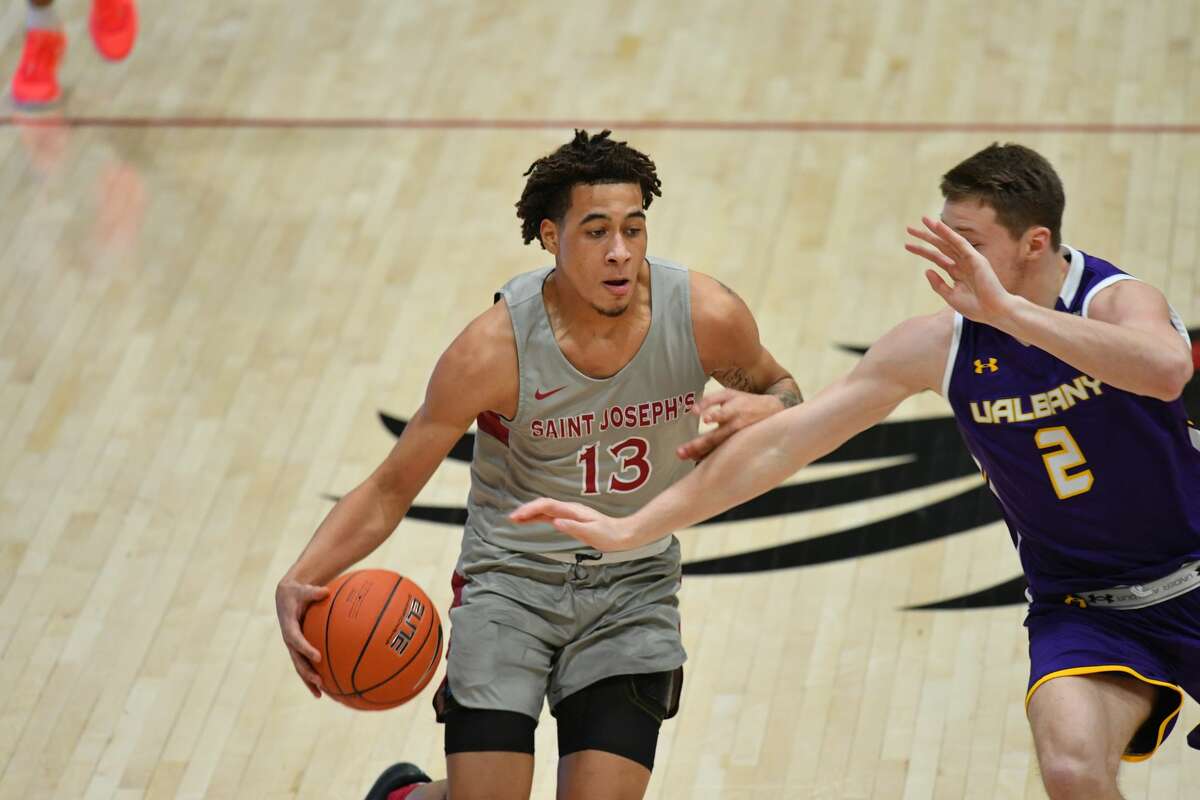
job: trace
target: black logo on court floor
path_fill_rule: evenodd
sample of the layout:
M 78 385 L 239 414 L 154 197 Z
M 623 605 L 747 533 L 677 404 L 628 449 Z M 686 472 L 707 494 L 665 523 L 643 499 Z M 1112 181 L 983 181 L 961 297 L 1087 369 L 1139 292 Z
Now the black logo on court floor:
M 816 463 L 844 463 L 892 457 L 904 459 L 898 463 L 867 472 L 775 488 L 700 525 L 774 517 L 848 504 L 932 485 L 979 472 L 964 445 L 952 416 L 884 422 L 862 433 Z M 809 566 L 865 556 L 960 534 L 1001 519 L 1000 507 L 982 482 L 956 494 L 918 509 L 859 526 L 770 547 L 686 563 L 683 568 L 685 575 L 740 574 Z M 911 608 L 915 610 L 972 609 L 1024 603 L 1024 576 L 1018 576 L 975 592 Z M 466 508 L 413 505 L 408 517 L 460 527 L 466 522 Z M 1184 400 L 1192 419 L 1200 423 L 1200 374 L 1196 375 L 1185 390 Z M 454 461 L 471 461 L 475 434 L 469 433 L 457 442 L 448 457 Z M 400 436 L 407 422 L 380 412 L 381 421 L 392 434 Z M 1190 331 L 1193 341 L 1193 359 L 1200 373 L 1200 332 L 1199 328 Z M 843 350 L 861 355 L 866 348 L 843 346 Z

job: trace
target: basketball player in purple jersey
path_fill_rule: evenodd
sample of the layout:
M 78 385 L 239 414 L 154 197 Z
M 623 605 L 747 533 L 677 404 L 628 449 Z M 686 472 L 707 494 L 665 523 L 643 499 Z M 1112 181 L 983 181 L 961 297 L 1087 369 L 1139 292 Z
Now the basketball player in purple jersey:
M 547 525 L 528 527 L 511 522 L 509 512 L 540 495 L 585 498 L 613 514 L 629 513 L 680 478 L 733 431 L 801 401 L 796 383 L 760 343 L 757 327 L 744 302 L 715 280 L 647 254 L 647 209 L 661 186 L 652 160 L 624 143 L 579 131 L 573 140 L 531 166 L 518 210 L 526 243 L 536 240 L 554 256 L 554 265 L 520 275 L 503 286 L 495 304 L 468 325 L 437 362 L 420 408 L 387 458 L 369 478 L 337 503 L 276 590 L 280 625 L 297 672 L 316 696 L 322 688 L 310 662 L 318 656 L 298 628 L 306 606 L 326 593 L 320 586 L 373 551 L 392 533 L 440 462 L 473 422 L 478 420 L 467 519 L 455 576 L 446 679 L 434 697 L 439 720 L 445 724 L 448 781 L 432 782 L 411 764 L 397 764 L 380 776 L 367 800 L 464 800 L 529 798 L 532 780 L 535 725 L 547 700 L 558 725 L 560 798 L 630 800 L 642 797 L 650 778 L 660 724 L 676 712 L 685 656 L 680 635 L 677 596 L 681 571 L 678 541 L 670 534 L 619 555 L 599 553 Z M 694 405 L 710 375 L 728 387 L 716 395 L 728 415 L 723 425 L 699 438 Z
M 1180 396 L 1193 371 L 1187 332 L 1160 292 L 1101 259 L 1060 243 L 1063 189 L 1050 163 L 1027 147 L 995 144 L 962 162 L 943 177 L 943 216 L 908 232 L 921 241 L 906 247 L 950 276 L 928 269 L 925 277 L 950 308 L 901 323 L 876 342 L 855 369 L 803 405 L 764 420 L 732 437 L 693 473 L 628 518 L 616 519 L 581 505 L 541 499 L 520 509 L 515 519 L 547 522 L 602 551 L 620 551 L 700 521 L 764 491 L 888 415 L 905 398 L 929 389 L 947 397 L 968 447 L 1001 505 L 1029 585 L 1030 676 L 1026 704 L 1045 786 L 1052 798 L 1116 798 L 1119 761 L 1147 759 L 1172 729 L 1186 692 L 1200 699 L 1200 591 L 1200 499 L 1200 432 L 1187 420 Z M 722 413 L 701 404 L 702 414 L 719 423 Z M 1200 750 L 1200 727 L 1188 740 Z

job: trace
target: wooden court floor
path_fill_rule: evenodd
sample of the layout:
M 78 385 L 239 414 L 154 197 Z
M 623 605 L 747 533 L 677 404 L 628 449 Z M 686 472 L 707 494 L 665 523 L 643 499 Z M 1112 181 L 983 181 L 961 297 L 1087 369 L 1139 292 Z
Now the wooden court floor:
M 0 118 L 0 798 L 359 798 L 381 768 L 401 758 L 444 772 L 428 694 L 395 711 L 368 715 L 310 698 L 294 675 L 274 623 L 273 588 L 331 503 L 365 476 L 395 440 L 379 417 L 412 415 L 436 356 L 508 276 L 547 262 L 540 250 L 522 247 L 513 209 L 527 164 L 565 140 L 573 124 L 608 125 L 658 161 L 665 194 L 650 210 L 651 252 L 718 276 L 746 298 L 771 349 L 810 393 L 854 365 L 854 352 L 904 317 L 938 306 L 903 244 L 903 225 L 939 207 L 938 176 L 993 140 L 1024 142 L 1048 155 L 1067 183 L 1066 239 L 1161 287 L 1191 327 L 1200 325 L 1200 9 L 1197 0 L 977 3 L 949 0 L 472 2 L 279 0 L 143 3 L 142 35 L 129 62 L 109 66 L 90 50 L 83 0 L 63 0 L 70 41 L 62 109 L 37 117 Z M 692 567 L 682 589 L 683 636 L 690 655 L 681 714 L 665 726 L 649 798 L 1043 798 L 1022 706 L 1027 670 L 1021 605 L 911 611 L 1005 585 L 1020 571 L 1005 529 L 991 517 L 936 513 L 981 482 L 936 466 L 963 457 L 940 398 L 924 396 L 901 406 L 881 442 L 795 477 L 794 486 L 848 475 L 854 497 L 808 489 L 809 506 L 681 533 L 687 562 L 725 565 L 720 576 Z M 366 564 L 400 570 L 427 587 L 444 612 L 459 538 L 456 527 L 411 519 Z M 1176 732 L 1152 761 L 1124 768 L 1128 798 L 1198 797 L 1200 757 L 1183 742 L 1200 713 L 1189 700 Z M 418 500 L 424 507 L 462 507 L 469 478 L 465 463 L 447 461 Z M 555 730 L 547 715 L 539 729 L 535 798 L 553 797 Z M 14 0 L 0 14 L 0 65 L 6 78 L 18 58 L 22 9 Z M 752 572 L 731 572 L 750 551 L 770 551 Z

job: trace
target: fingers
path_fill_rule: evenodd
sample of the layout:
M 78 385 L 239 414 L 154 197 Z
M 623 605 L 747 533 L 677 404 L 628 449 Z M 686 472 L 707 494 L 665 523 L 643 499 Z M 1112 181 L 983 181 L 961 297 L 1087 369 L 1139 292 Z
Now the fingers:
M 328 588 L 324 586 L 308 585 L 302 586 L 302 592 L 309 603 L 317 602 L 326 598 L 329 594 Z
M 298 654 L 309 662 L 314 664 L 320 662 L 320 652 L 305 638 L 297 620 L 291 619 L 284 625 L 283 636 L 285 643 L 292 652 Z
M 521 523 L 527 523 L 546 520 L 553 517 L 550 512 L 558 502 L 547 498 L 541 498 L 521 505 L 509 515 L 511 520 Z
M 556 519 L 566 519 L 587 521 L 595 518 L 596 512 L 585 506 L 575 503 L 569 503 L 548 498 L 541 498 L 525 504 L 510 513 L 510 517 L 513 521 L 524 523 L 552 521 Z
M 726 388 L 722 389 L 709 395 L 705 395 L 695 407 L 701 414 L 714 406 L 719 406 L 733 398 L 738 393 L 733 390 Z
M 567 519 L 556 519 L 553 524 L 557 530 L 578 540 L 582 543 L 602 552 L 611 552 L 614 548 L 606 542 L 605 538 L 594 531 L 591 525 Z
M 944 299 L 948 302 L 953 290 L 937 273 L 932 270 L 926 270 L 925 275 L 932 289 Z
M 941 236 L 927 230 L 923 230 L 912 226 L 907 226 L 906 230 L 909 235 L 921 240 L 935 248 L 945 256 L 952 259 L 955 254 L 954 248 Z M 927 226 L 931 226 L 931 221 L 926 217 L 921 218 Z
M 289 649 L 295 670 L 311 693 L 315 698 L 321 698 L 322 683 L 319 675 L 312 669 L 311 665 L 307 662 L 293 650 Z
M 702 413 L 702 421 L 709 424 L 723 424 L 736 412 L 724 405 L 714 405 Z
M 943 255 L 955 262 L 968 263 L 976 252 L 973 246 L 960 234 L 940 219 L 922 216 L 922 221 L 927 230 L 909 226 L 905 230 L 912 236 L 921 240 L 932 246 Z M 946 264 L 929 256 L 927 250 L 922 251 L 906 245 L 906 249 L 931 261 L 944 269 L 948 268 Z
M 734 431 L 731 427 L 720 427 L 701 435 L 679 447 L 676 454 L 682 459 L 701 460 L 720 444 L 732 435 Z
M 584 524 L 576 521 L 564 518 L 558 518 L 553 521 L 554 527 L 559 531 L 579 539 L 579 534 L 586 532 Z
M 955 268 L 955 261 L 940 252 L 924 247 L 910 243 L 905 243 L 905 249 L 909 252 L 919 256 L 929 261 L 935 265 L 949 272 Z
M 952 252 L 965 257 L 974 249 L 965 238 L 942 220 L 923 216 L 922 220 L 928 228 L 942 238 Z

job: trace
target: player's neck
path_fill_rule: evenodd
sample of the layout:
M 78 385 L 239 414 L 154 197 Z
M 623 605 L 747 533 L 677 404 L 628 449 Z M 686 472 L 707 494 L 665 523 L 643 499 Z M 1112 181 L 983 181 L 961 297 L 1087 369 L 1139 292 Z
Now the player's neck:
M 634 297 L 626 311 L 618 317 L 607 317 L 601 314 L 584 299 L 566 287 L 566 291 L 560 291 L 565 281 L 556 286 L 553 281 L 547 281 L 544 298 L 552 332 L 564 357 L 580 372 L 595 379 L 606 379 L 624 368 L 639 350 L 650 330 L 650 288 L 647 274 L 639 277 L 634 289 Z
M 650 290 L 648 269 L 644 264 L 632 286 L 632 298 L 626 310 L 620 315 L 608 316 L 599 312 L 590 302 L 575 291 L 566 280 L 556 280 L 554 274 L 546 283 L 546 288 L 543 296 L 552 327 L 559 338 L 569 332 L 572 336 L 588 339 L 619 339 L 625 336 L 637 335 L 647 315 L 643 313 L 649 302 Z
M 1036 304 L 1048 308 L 1054 308 L 1069 270 L 1069 255 L 1060 249 L 1048 252 L 1023 273 L 1021 285 L 1016 289 L 1015 293 Z

